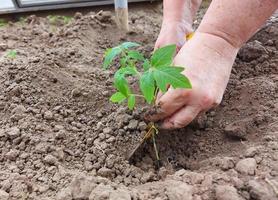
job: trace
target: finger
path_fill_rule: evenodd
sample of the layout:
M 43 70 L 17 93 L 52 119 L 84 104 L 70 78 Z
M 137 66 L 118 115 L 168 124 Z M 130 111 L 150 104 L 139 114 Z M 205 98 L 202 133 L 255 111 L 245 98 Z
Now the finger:
M 158 107 L 157 113 L 156 113 L 149 117 L 151 121 L 157 121 L 165 118 L 172 115 L 175 112 L 181 108 L 186 104 L 188 100 L 189 92 L 184 89 L 174 89 L 170 88 L 163 96 L 161 96 L 157 103 Z
M 158 103 L 160 99 L 163 95 L 163 94 L 160 90 L 157 94 L 155 103 L 158 104 Z
M 159 48 L 163 47 L 163 44 L 160 39 L 157 39 L 156 43 L 155 43 L 153 52 Z M 166 45 L 165 43 L 164 47 Z
M 156 105 L 158 105 L 160 99 L 163 95 L 163 93 L 159 90 L 156 96 L 156 100 L 155 101 Z M 167 88 L 167 92 L 168 91 L 170 87 L 168 84 Z
M 184 127 L 188 125 L 193 119 L 197 117 L 200 112 L 200 107 L 198 106 L 190 106 L 190 105 L 184 107 L 176 113 L 169 118 L 165 120 L 164 121 L 162 124 L 162 128 L 167 129 L 175 129 Z
M 160 45 L 157 45 L 155 44 L 152 54 L 154 52 L 159 48 L 160 48 Z

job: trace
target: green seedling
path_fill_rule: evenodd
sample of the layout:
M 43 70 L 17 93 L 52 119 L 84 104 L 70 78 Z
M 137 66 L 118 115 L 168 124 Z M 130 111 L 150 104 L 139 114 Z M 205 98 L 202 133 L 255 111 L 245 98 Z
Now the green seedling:
M 68 24 L 72 21 L 73 17 L 67 16 L 51 15 L 50 15 L 47 17 L 50 23 L 50 24 L 54 25 L 58 25 L 59 23 L 60 22 L 61 22 L 66 25 L 67 24 Z
M 47 16 L 47 18 L 48 19 L 50 24 L 55 25 L 57 24 L 58 20 L 58 16 L 54 15 L 51 15 Z
M 15 50 L 12 50 L 8 51 L 8 52 L 6 56 L 8 57 L 6 58 L 15 59 L 17 56 L 17 51 Z
M 73 17 L 67 16 L 62 16 L 63 22 L 65 24 L 69 24 L 73 19 Z
M 24 25 L 26 24 L 26 19 L 27 21 L 26 17 L 20 17 L 18 21 L 19 24 Z
M 158 49 L 153 53 L 149 59 L 145 58 L 140 52 L 133 49 L 141 45 L 131 42 L 125 42 L 120 45 L 113 48 L 108 49 L 105 54 L 103 65 L 103 69 L 108 69 L 117 58 L 119 59 L 119 68 L 114 75 L 114 85 L 117 92 L 110 97 L 110 101 L 114 103 L 122 103 L 126 102 L 129 109 L 134 109 L 136 105 L 136 98 L 142 98 L 149 104 L 154 105 L 155 98 L 159 90 L 165 93 L 170 86 L 175 89 L 178 88 L 191 88 L 191 84 L 188 78 L 182 74 L 185 68 L 177 66 L 173 66 L 173 58 L 176 51 L 176 45 L 169 45 Z M 158 130 L 152 121 L 149 125 L 147 132 L 141 143 L 147 139 L 152 138 L 157 159 L 159 159 L 155 141 L 155 136 L 158 132 Z M 135 78 L 140 89 L 139 93 L 135 93 L 131 88 L 128 81 Z
M 136 104 L 136 97 L 144 98 L 147 103 L 153 104 L 156 95 L 159 90 L 165 93 L 170 85 L 172 88 L 191 88 L 191 84 L 187 77 L 182 74 L 185 68 L 172 65 L 174 56 L 176 49 L 176 45 L 170 45 L 157 49 L 152 55 L 150 59 L 146 59 L 139 51 L 133 50 L 129 50 L 133 47 L 138 47 L 139 44 L 130 42 L 126 42 L 118 46 L 110 49 L 106 50 L 103 66 L 105 69 L 109 68 L 116 57 L 120 57 L 120 68 L 116 72 L 114 76 L 114 85 L 117 90 L 117 92 L 112 95 L 110 99 L 113 103 L 121 103 L 127 101 L 128 108 L 132 110 Z M 128 81 L 128 77 L 134 77 L 138 80 L 138 84 L 140 89 L 140 93 L 134 93 L 130 87 Z
M 4 27 L 4 26 L 8 25 L 8 22 L 4 19 L 0 19 L 0 27 Z

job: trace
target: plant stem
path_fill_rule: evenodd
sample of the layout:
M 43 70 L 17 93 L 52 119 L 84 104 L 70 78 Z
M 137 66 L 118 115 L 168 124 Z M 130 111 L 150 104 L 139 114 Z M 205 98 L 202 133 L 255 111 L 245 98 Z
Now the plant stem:
M 155 96 L 156 98 L 159 91 L 159 88 L 157 87 L 156 86 L 155 92 Z
M 154 93 L 154 97 L 152 102 L 153 106 L 154 106 L 157 95 L 159 91 L 159 88 L 157 86 Z
M 156 158 L 159 162 L 160 159 L 157 147 L 155 138 L 155 134 L 153 134 L 152 137 L 154 149 L 155 151 Z
M 136 97 L 144 98 L 144 96 L 143 95 L 135 94 L 131 94 L 134 95 Z

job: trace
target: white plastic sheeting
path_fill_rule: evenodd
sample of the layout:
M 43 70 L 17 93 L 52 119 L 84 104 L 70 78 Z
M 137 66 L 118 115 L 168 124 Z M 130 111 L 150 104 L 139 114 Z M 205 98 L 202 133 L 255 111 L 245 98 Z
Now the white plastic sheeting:
M 0 0 L 1 1 L 0 4 L 0 10 L 13 10 L 14 8 L 14 6 L 12 0 Z
M 59 9 L 77 7 L 98 6 L 112 4 L 114 3 L 114 0 L 0 0 L 0 14 L 4 14 L 13 13 L 33 11 L 48 10 Z M 129 3 L 134 2 L 138 2 L 147 1 L 151 2 L 157 0 L 128 0 Z M 14 2 L 15 4 L 12 3 Z
M 73 3 L 85 1 L 87 0 L 18 0 L 19 4 L 24 5 L 22 6 L 31 5 L 36 5 L 51 4 L 67 3 Z

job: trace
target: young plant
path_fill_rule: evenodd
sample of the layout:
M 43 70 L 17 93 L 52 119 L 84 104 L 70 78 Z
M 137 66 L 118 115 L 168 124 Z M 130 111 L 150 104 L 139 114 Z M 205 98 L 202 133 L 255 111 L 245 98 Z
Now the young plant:
M 72 21 L 73 17 L 67 16 L 51 15 L 50 15 L 46 18 L 48 18 L 50 24 L 53 25 L 58 25 L 59 23 L 63 23 L 64 25 L 68 24 Z
M 50 24 L 52 25 L 56 25 L 58 23 L 59 17 L 56 15 L 51 15 L 47 16 L 47 18 L 48 19 Z
M 129 109 L 134 109 L 136 102 L 136 98 L 142 98 L 149 104 L 153 104 L 158 91 L 159 90 L 165 93 L 170 86 L 175 89 L 178 88 L 191 88 L 191 84 L 188 78 L 182 74 L 185 68 L 177 66 L 173 66 L 173 60 L 176 49 L 176 45 L 169 45 L 158 49 L 153 53 L 149 59 L 145 58 L 140 52 L 133 49 L 141 45 L 131 42 L 125 42 L 120 45 L 113 48 L 107 49 L 103 64 L 103 69 L 108 69 L 118 57 L 120 66 L 114 75 L 114 85 L 117 91 L 109 99 L 114 103 L 121 103 L 126 102 Z M 142 144 L 146 139 L 152 138 L 157 161 L 159 158 L 155 140 L 155 135 L 158 134 L 158 130 L 153 122 L 149 123 L 147 132 L 140 144 Z M 135 93 L 128 84 L 132 77 L 136 79 L 140 89 L 139 93 Z
M 8 22 L 4 19 L 0 19 L 0 27 L 4 27 L 4 26 L 8 25 Z
M 17 51 L 15 50 L 12 50 L 8 51 L 8 52 L 6 56 L 8 57 L 6 58 L 15 59 L 17 56 Z
M 73 17 L 69 16 L 62 16 L 63 22 L 65 25 L 70 23 L 73 19 Z
M 133 50 L 131 48 L 140 46 L 139 44 L 131 42 L 126 42 L 122 44 L 106 51 L 103 66 L 105 69 L 109 68 L 117 56 L 120 60 L 120 68 L 116 72 L 114 76 L 114 85 L 117 90 L 117 92 L 112 95 L 110 99 L 113 103 L 121 103 L 127 100 L 128 108 L 130 109 L 134 109 L 136 102 L 136 97 L 144 98 L 147 103 L 153 104 L 155 98 L 158 91 L 159 90 L 165 93 L 170 85 L 173 89 L 180 88 L 191 88 L 191 84 L 187 77 L 182 74 L 185 68 L 172 65 L 174 56 L 176 49 L 176 45 L 169 45 L 158 49 L 151 55 L 150 59 L 145 58 L 139 51 Z M 133 92 L 129 85 L 128 77 L 134 77 L 138 80 L 138 84 L 140 89 L 140 93 Z
M 25 17 L 20 17 L 18 21 L 18 23 L 22 25 L 23 27 L 26 23 L 27 18 Z

